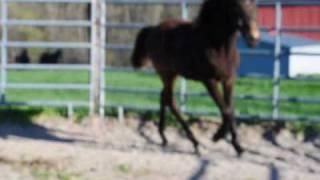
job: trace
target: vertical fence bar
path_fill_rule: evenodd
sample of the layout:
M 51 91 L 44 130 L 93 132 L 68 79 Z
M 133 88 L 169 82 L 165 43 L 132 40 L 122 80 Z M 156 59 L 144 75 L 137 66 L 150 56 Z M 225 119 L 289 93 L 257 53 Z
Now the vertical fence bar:
M 1 28 L 2 32 L 1 51 L 1 67 L 0 72 L 1 70 L 1 84 L 0 93 L 1 97 L 0 102 L 4 103 L 5 101 L 6 88 L 7 78 L 7 67 L 6 69 L 7 63 L 7 58 L 8 58 L 7 54 L 7 50 L 8 32 L 7 26 L 8 14 L 8 9 L 7 0 L 1 0 Z
M 100 24 L 101 24 L 100 29 L 101 34 L 100 38 L 101 46 L 100 52 L 101 56 L 100 67 L 100 76 L 101 74 L 100 83 L 100 100 L 99 111 L 100 117 L 104 117 L 105 115 L 105 86 L 106 88 L 105 81 L 105 74 L 106 56 L 106 17 L 107 19 L 106 2 L 103 0 L 100 1 L 101 5 L 101 9 Z
M 120 123 L 123 123 L 124 121 L 124 108 L 122 106 L 118 106 L 120 107 L 117 107 L 118 115 L 118 119 Z
M 180 109 L 183 113 L 184 112 L 187 110 L 187 82 L 185 78 L 182 78 L 180 84 Z M 181 16 L 183 20 L 188 20 L 188 15 L 189 17 L 188 11 L 188 7 L 186 1 L 187 0 L 181 0 Z
M 67 108 L 67 116 L 68 120 L 72 120 L 73 118 L 74 112 L 74 108 L 72 103 L 68 103 Z
M 276 12 L 275 21 L 275 37 L 274 62 L 274 66 L 273 85 L 273 90 L 272 111 L 272 116 L 273 120 L 275 120 L 279 118 L 279 103 L 280 89 L 281 63 L 281 34 L 282 14 L 282 7 L 281 2 L 277 1 L 275 7 L 275 14 Z
M 89 100 L 89 114 L 92 115 L 95 113 L 94 92 L 93 94 L 94 88 L 94 77 L 93 73 L 94 69 L 93 63 L 94 65 L 94 59 L 96 59 L 95 47 L 97 42 L 96 43 L 95 37 L 96 25 L 94 21 L 95 21 L 96 13 L 96 0 L 91 0 L 91 2 L 90 9 L 91 7 L 90 14 L 91 12 L 90 17 L 91 26 L 90 32 L 91 30 L 90 37 L 91 35 L 90 40 L 91 45 L 90 52 L 90 81 Z
M 101 99 L 102 79 L 101 81 L 102 75 L 102 64 L 105 60 L 104 53 L 105 48 L 104 44 L 102 40 L 105 35 L 101 26 L 103 26 L 106 24 L 102 24 L 105 14 L 101 14 L 103 13 L 104 0 L 91 0 L 91 48 L 90 61 L 91 65 L 90 80 L 90 115 L 98 115 L 100 111 Z

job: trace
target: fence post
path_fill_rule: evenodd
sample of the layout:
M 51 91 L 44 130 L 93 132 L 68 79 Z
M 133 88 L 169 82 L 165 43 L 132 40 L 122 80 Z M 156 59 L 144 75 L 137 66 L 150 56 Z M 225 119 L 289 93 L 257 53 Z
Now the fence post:
M 281 2 L 277 1 L 275 5 L 275 38 L 274 61 L 274 65 L 273 84 L 273 89 L 272 108 L 272 116 L 273 120 L 275 120 L 279 118 L 279 106 L 280 86 L 281 66 L 281 34 L 282 14 L 282 9 Z
M 72 103 L 68 103 L 67 106 L 67 116 L 68 120 L 72 121 L 71 120 L 73 119 L 74 112 L 74 108 Z
M 182 78 L 180 84 L 180 109 L 183 113 L 184 112 L 187 110 L 187 82 L 185 78 Z M 189 17 L 187 3 L 185 0 L 181 0 L 181 15 L 183 20 L 188 20 L 188 15 Z
M 101 0 L 100 3 L 101 3 L 100 8 L 101 6 L 101 14 L 100 18 L 101 24 L 100 28 L 101 36 L 100 35 L 101 50 L 100 73 L 101 73 L 100 84 L 100 96 L 99 113 L 101 117 L 104 117 L 105 113 L 105 92 L 106 94 L 105 87 L 105 75 L 106 57 L 106 20 L 107 16 L 106 7 L 106 2 L 103 0 Z
M 8 14 L 8 9 L 7 0 L 1 0 L 1 28 L 2 32 L 1 49 L 1 67 L 0 72 L 1 70 L 1 80 L 0 95 L 1 97 L 0 101 L 1 103 L 5 103 L 6 86 L 7 80 L 7 58 L 8 58 L 7 54 L 7 50 L 8 32 L 7 26 Z
M 90 115 L 96 115 L 100 114 L 101 116 L 104 115 L 104 75 L 105 49 L 105 10 L 105 4 L 104 0 L 91 0 L 91 40 L 90 63 L 91 67 L 90 76 Z

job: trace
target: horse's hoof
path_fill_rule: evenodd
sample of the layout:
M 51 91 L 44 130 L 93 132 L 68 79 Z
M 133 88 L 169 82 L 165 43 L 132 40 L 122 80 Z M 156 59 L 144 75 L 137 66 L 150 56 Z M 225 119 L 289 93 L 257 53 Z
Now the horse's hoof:
M 166 140 L 164 140 L 161 145 L 164 149 L 165 146 L 166 148 L 168 144 Z
M 225 137 L 225 133 L 217 132 L 219 133 L 217 133 L 212 137 L 212 141 L 215 142 L 217 142 Z
M 201 153 L 199 149 L 197 147 L 194 151 L 194 153 L 197 157 L 201 157 Z
M 237 157 L 240 158 L 242 157 L 242 154 L 246 151 L 240 146 L 236 146 L 235 149 L 237 153 Z

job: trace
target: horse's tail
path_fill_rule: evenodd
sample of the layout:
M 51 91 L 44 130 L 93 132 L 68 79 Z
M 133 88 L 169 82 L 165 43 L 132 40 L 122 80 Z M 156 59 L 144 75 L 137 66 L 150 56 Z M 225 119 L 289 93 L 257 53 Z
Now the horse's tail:
M 151 31 L 155 28 L 150 26 L 142 29 L 138 34 L 134 45 L 134 49 L 131 58 L 131 62 L 133 67 L 136 68 L 140 68 L 144 66 L 148 62 L 147 53 L 148 53 L 147 51 L 146 40 Z

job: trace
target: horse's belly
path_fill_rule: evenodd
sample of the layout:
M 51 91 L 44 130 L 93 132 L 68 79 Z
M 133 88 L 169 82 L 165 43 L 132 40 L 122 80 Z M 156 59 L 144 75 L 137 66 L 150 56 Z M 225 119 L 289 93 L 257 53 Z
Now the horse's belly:
M 182 76 L 188 79 L 198 80 L 215 79 L 219 79 L 218 76 L 216 68 L 207 63 L 202 63 L 204 62 L 196 64 L 191 65 L 191 64 L 183 64 L 179 71 Z
M 193 59 L 193 61 L 186 63 L 179 63 L 179 68 L 178 68 L 181 75 L 189 79 L 199 80 L 203 80 L 212 79 L 221 80 L 226 79 L 234 73 L 234 69 L 232 65 L 228 64 L 227 60 L 221 59 L 213 59 L 205 58 L 203 59 Z

